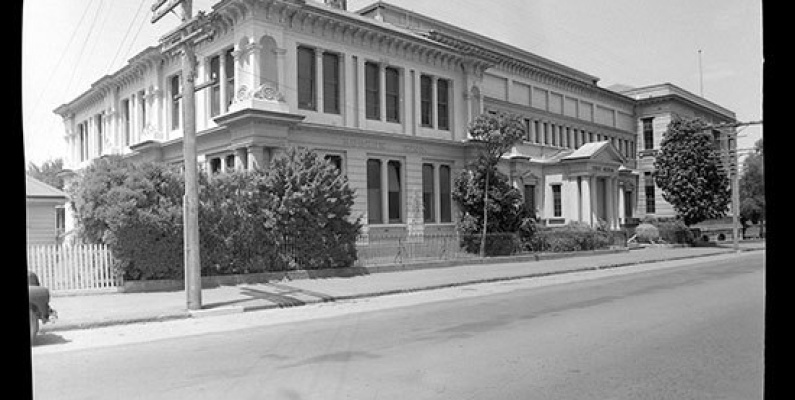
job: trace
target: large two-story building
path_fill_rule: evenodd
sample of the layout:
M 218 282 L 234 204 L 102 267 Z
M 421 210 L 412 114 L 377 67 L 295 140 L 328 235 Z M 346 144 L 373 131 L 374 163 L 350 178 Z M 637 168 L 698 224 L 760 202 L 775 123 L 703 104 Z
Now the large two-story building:
M 209 173 L 241 168 L 263 168 L 292 145 L 316 150 L 339 167 L 357 191 L 354 215 L 363 215 L 367 231 L 404 231 L 414 234 L 452 230 L 458 215 L 451 199 L 452 182 L 478 149 L 468 141 L 467 124 L 483 112 L 508 111 L 522 116 L 527 128 L 524 140 L 505 156 L 501 167 L 544 223 L 551 226 L 577 221 L 593 225 L 602 220 L 615 229 L 632 217 L 674 215 L 648 177 L 663 132 L 673 115 L 700 116 L 715 123 L 735 120 L 735 113 L 670 84 L 612 91 L 598 86 L 598 78 L 515 47 L 381 1 L 354 12 L 346 10 L 345 1 L 279 0 L 222 0 L 207 13 L 214 22 L 214 37 L 196 47 L 197 66 L 196 120 L 199 163 Z M 171 163 L 182 163 L 182 134 L 181 57 L 163 54 L 155 43 L 135 56 L 121 69 L 96 81 L 90 89 L 54 111 L 63 117 L 69 149 L 66 168 L 80 169 L 93 159 L 106 154 L 122 154 L 134 160 L 153 160 Z

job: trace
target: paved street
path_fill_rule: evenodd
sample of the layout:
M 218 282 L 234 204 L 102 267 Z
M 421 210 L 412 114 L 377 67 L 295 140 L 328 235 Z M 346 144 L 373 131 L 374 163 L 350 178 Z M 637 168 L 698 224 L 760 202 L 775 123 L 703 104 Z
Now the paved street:
M 103 398 L 203 398 L 335 399 L 342 398 L 540 399 L 559 398 L 596 399 L 677 399 L 698 398 L 753 399 L 762 397 L 764 318 L 764 252 L 669 262 L 665 268 L 656 265 L 469 286 L 295 309 L 271 310 L 196 320 L 176 321 L 60 333 L 53 342 L 33 349 L 34 387 L 36 399 Z

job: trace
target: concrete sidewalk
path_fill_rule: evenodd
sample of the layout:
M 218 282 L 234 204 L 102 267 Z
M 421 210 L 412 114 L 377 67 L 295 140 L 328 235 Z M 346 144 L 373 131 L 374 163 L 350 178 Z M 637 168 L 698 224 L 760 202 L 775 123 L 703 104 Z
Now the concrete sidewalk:
M 75 296 L 53 297 L 50 304 L 58 313 L 58 319 L 41 327 L 43 332 L 90 328 L 104 326 L 226 314 L 271 308 L 297 306 L 314 303 L 369 297 L 487 282 L 526 278 L 537 276 L 615 267 L 623 267 L 646 263 L 731 253 L 731 246 L 697 248 L 681 247 L 652 247 L 614 253 L 584 252 L 565 257 L 535 261 L 507 262 L 498 259 L 494 262 L 438 268 L 427 268 L 344 277 L 286 280 L 265 283 L 224 286 L 202 290 L 202 310 L 190 312 L 186 309 L 186 295 L 184 291 L 148 293 L 115 293 Z M 742 242 L 742 251 L 764 250 L 765 242 Z

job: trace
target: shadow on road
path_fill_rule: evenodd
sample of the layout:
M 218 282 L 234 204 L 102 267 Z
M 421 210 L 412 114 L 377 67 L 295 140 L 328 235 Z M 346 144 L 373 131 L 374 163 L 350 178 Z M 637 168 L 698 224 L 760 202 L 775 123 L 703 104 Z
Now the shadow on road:
M 335 298 L 326 294 L 294 287 L 288 285 L 271 283 L 257 285 L 257 288 L 249 287 L 240 287 L 240 293 L 245 298 L 220 302 L 206 304 L 205 307 L 210 309 L 255 301 L 266 301 L 281 307 L 287 307 L 305 305 L 308 301 L 317 302 L 317 298 L 322 302 L 331 301 Z

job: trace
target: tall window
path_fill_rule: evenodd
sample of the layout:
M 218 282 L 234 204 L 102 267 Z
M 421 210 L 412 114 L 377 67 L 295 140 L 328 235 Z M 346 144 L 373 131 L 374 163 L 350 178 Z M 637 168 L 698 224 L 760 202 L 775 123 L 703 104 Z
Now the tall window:
M 170 78 L 171 107 L 171 129 L 175 130 L 180 128 L 181 112 L 181 84 L 179 75 L 175 75 Z
M 451 171 L 450 166 L 444 165 L 439 166 L 440 210 L 440 222 L 444 223 L 448 223 L 452 221 L 451 194 Z
M 79 156 L 81 161 L 87 160 L 87 153 L 88 145 L 87 141 L 85 125 L 84 123 L 80 123 L 78 126 L 79 152 Z
M 101 157 L 103 150 L 103 119 L 101 114 L 97 114 L 95 118 L 96 131 L 97 151 L 97 155 Z
M 644 143 L 644 150 L 651 150 L 654 148 L 653 127 L 653 118 L 642 118 L 642 124 Z
M 369 159 L 367 162 L 367 188 L 368 210 L 368 224 L 378 224 L 382 222 L 382 206 L 381 183 L 381 160 L 375 159 Z
M 308 110 L 316 110 L 315 97 L 315 50 L 307 47 L 298 47 L 297 55 L 298 71 L 297 83 L 298 99 L 298 108 Z
M 325 113 L 340 114 L 340 102 L 339 55 L 333 53 L 325 52 L 322 57 L 323 79 L 323 110 Z
M 561 185 L 552 185 L 553 201 L 553 217 L 562 217 L 562 202 Z
M 213 83 L 210 88 L 210 115 L 214 117 L 220 114 L 221 106 L 221 102 L 220 91 L 221 87 L 220 76 L 220 56 L 215 55 L 210 60 L 210 65 L 209 78 Z
M 535 207 L 535 185 L 524 185 L 524 203 L 526 208 L 535 214 L 536 205 Z
M 224 68 L 225 72 L 226 82 L 226 103 L 227 107 L 233 102 L 234 96 L 234 79 L 235 63 L 233 53 L 234 49 L 230 48 L 224 52 L 225 62 Z
M 140 131 L 145 131 L 147 123 L 146 104 L 145 92 L 141 90 L 138 94 L 138 99 L 140 114 Z
M 645 185 L 646 207 L 646 213 L 656 213 L 655 204 L 655 188 L 653 179 L 650 172 L 646 172 L 644 175 Z
M 435 203 L 434 188 L 435 184 L 434 179 L 434 166 L 431 164 L 423 164 L 422 169 L 423 204 L 423 217 L 425 222 L 435 222 Z
M 390 122 L 400 122 L 400 82 L 398 69 L 390 67 L 386 67 L 385 70 L 385 92 L 386 120 Z
M 365 62 L 365 98 L 366 118 L 369 119 L 380 120 L 380 90 L 379 65 L 371 62 Z
M 427 127 L 432 127 L 433 123 L 432 108 L 432 77 L 423 74 L 420 78 L 420 93 L 421 113 L 421 117 L 420 121 L 422 126 Z
M 437 79 L 437 117 L 438 121 L 437 128 L 441 130 L 449 130 L 449 84 L 448 80 L 442 79 Z
M 384 166 L 383 161 L 379 159 L 368 159 L 367 164 L 367 185 L 368 207 L 368 223 L 372 224 L 387 223 L 401 223 L 403 220 L 402 207 L 402 170 L 400 161 L 388 160 Z M 382 178 L 382 167 L 386 175 L 386 183 Z
M 398 223 L 402 222 L 402 203 L 401 199 L 402 195 L 401 174 L 401 163 L 397 161 L 389 161 L 387 164 L 388 188 L 388 219 L 390 223 Z
M 121 103 L 122 122 L 123 138 L 123 146 L 129 146 L 130 142 L 131 121 L 130 120 L 130 105 L 128 99 L 124 99 Z

